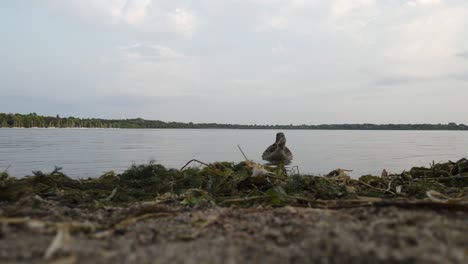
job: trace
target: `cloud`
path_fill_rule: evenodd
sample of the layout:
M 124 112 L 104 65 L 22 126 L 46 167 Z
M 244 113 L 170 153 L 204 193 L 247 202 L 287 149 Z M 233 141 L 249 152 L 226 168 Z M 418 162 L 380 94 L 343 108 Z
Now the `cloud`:
M 195 33 L 199 26 L 199 20 L 190 10 L 182 8 L 177 8 L 168 14 L 168 18 L 170 25 L 177 33 L 190 37 Z
M 182 59 L 187 57 L 185 55 L 170 48 L 169 47 L 157 44 L 144 44 L 136 43 L 131 45 L 123 46 L 118 46 L 117 49 L 121 51 L 126 59 L 134 59 L 151 61 L 160 60 L 158 61 L 165 60 L 169 60 Z
M 99 21 L 108 24 L 117 24 L 124 23 L 135 27 L 139 26 L 144 22 L 148 15 L 148 10 L 153 0 L 71 0 L 71 1 L 59 4 L 70 7 L 72 11 L 90 21 Z
M 158 45 L 151 45 L 150 47 L 156 51 L 159 55 L 161 57 L 167 59 L 180 59 L 185 57 L 184 55 L 178 52 L 177 52 L 170 48 L 164 46 Z
M 98 93 L 85 92 L 94 97 L 118 96 L 122 98 L 162 98 L 192 96 L 205 100 L 207 118 L 228 121 L 224 104 L 231 105 L 233 109 L 246 102 L 252 103 L 253 107 L 231 114 L 250 118 L 249 113 L 265 108 L 265 122 L 289 120 L 293 116 L 299 120 L 332 120 L 333 115 L 316 115 L 324 108 L 331 108 L 338 121 L 342 113 L 361 121 L 372 114 L 362 105 L 356 106 L 352 99 L 356 94 L 370 102 L 377 96 L 389 103 L 420 93 L 427 93 L 424 98 L 429 99 L 437 97 L 426 92 L 449 87 L 464 88 L 466 78 L 468 53 L 468 0 L 402 0 L 393 1 L 367 0 L 233 0 L 229 1 L 207 0 L 48 0 L 48 4 L 55 2 L 52 12 L 49 4 L 35 6 L 32 12 L 20 12 L 14 16 L 0 16 L 15 27 L 8 28 L 4 58 L 2 87 L 26 94 L 58 94 L 68 96 L 72 89 L 80 97 L 84 86 L 89 91 L 96 89 Z M 176 113 L 175 109 L 197 115 L 200 108 L 192 104 L 193 108 L 179 102 L 176 107 L 166 103 L 164 107 L 148 104 L 148 108 L 159 109 L 153 114 Z M 287 115 L 269 107 L 271 100 L 284 101 L 294 108 Z M 29 28 L 20 22 L 29 19 L 39 24 Z M 23 36 L 30 36 L 35 45 L 27 46 Z M 134 106 L 147 104 L 129 99 Z M 214 104 L 219 105 L 220 112 L 212 111 Z M 79 80 L 86 80 L 85 85 L 78 84 Z M 347 110 L 361 108 L 361 112 Z M 468 92 L 459 92 L 457 98 Z M 115 105 L 122 104 L 116 98 Z M 38 36 L 37 28 L 43 29 Z
M 407 3 L 407 4 L 412 6 L 423 5 L 434 5 L 439 4 L 443 1 L 441 0 L 409 0 Z
M 377 78 L 377 79 L 372 82 L 372 85 L 383 86 L 391 86 L 406 85 L 417 82 L 426 81 L 430 80 L 431 79 L 416 76 L 404 75 L 388 75 L 390 76 L 385 76 Z
M 467 81 L 468 83 L 468 73 L 466 72 L 458 72 L 460 73 L 455 73 L 449 76 L 448 77 L 454 80 L 461 81 Z
M 255 28 L 258 33 L 275 38 L 286 37 L 282 41 L 290 47 L 288 39 L 295 38 L 301 41 L 292 42 L 297 46 L 300 42 L 302 46 L 292 48 L 301 53 L 303 66 L 314 67 L 313 62 L 305 62 L 306 58 L 320 62 L 316 64 L 332 67 L 331 71 L 338 73 L 341 68 L 348 67 L 342 71 L 348 75 L 353 69 L 362 68 L 379 71 L 370 79 L 377 79 L 379 84 L 409 84 L 408 79 L 412 82 L 436 75 L 443 76 L 461 70 L 462 65 L 452 56 L 467 46 L 468 4 L 464 1 L 409 0 L 398 1 L 354 0 L 306 1 L 263 1 L 254 1 L 256 5 L 257 24 Z M 274 53 L 283 50 L 279 47 L 275 47 L 270 50 Z M 384 78 L 389 72 L 398 77 Z M 327 77 L 323 76 L 316 76 L 320 81 Z M 293 51 L 288 57 L 295 56 Z
M 138 97 L 143 96 L 184 96 L 193 94 L 197 90 L 199 81 L 199 63 L 196 57 L 187 56 L 185 54 L 165 45 L 150 43 L 136 43 L 132 44 L 115 47 L 104 59 L 101 59 L 100 68 L 105 69 L 101 79 L 97 86 L 100 87 L 104 94 L 119 96 L 134 96 Z
M 181 4 L 181 1 L 136 0 L 80 0 L 60 1 L 56 0 L 56 6 L 68 9 L 69 12 L 84 19 L 90 23 L 117 27 L 123 25 L 127 25 L 133 28 L 147 32 L 167 32 L 187 37 L 193 36 L 200 27 L 200 18 L 191 10 L 187 7 Z
M 455 56 L 460 58 L 467 59 L 468 59 L 468 51 L 463 51 L 465 52 L 459 52 L 455 54 Z
M 335 31 L 340 30 L 347 33 L 350 27 L 358 27 L 360 28 L 375 17 L 375 10 L 378 6 L 375 0 L 336 0 L 324 1 L 312 0 L 308 1 L 304 0 L 297 0 L 295 1 L 254 1 L 257 6 L 258 14 L 256 30 L 260 32 L 279 31 L 287 31 L 301 35 L 313 35 L 324 30 L 329 31 Z
M 281 42 L 279 42 L 271 48 L 271 52 L 274 54 L 282 54 L 286 53 L 287 49 L 285 48 Z
M 369 7 L 371 7 L 375 5 L 376 4 L 375 0 L 334 0 L 336 1 L 331 1 L 331 13 L 333 17 L 340 17 L 348 15 L 350 13 L 357 12 L 361 12 Z
M 257 13 L 257 23 L 254 28 L 258 32 L 287 31 L 301 32 L 304 27 L 310 26 L 309 23 L 319 17 L 317 11 L 321 9 L 321 3 L 316 0 L 311 0 L 309 1 L 303 0 L 281 1 L 273 0 L 252 0 L 253 8 Z
M 151 0 L 129 0 L 131 1 L 126 1 L 125 4 L 121 10 L 117 13 L 119 18 L 124 21 L 131 25 L 137 25 L 143 22 L 146 17 L 147 17 L 148 13 L 148 8 L 151 4 Z
M 454 52 L 459 49 L 463 42 L 460 42 L 460 36 L 464 34 L 465 30 L 465 26 L 468 21 L 467 17 L 468 13 L 466 9 L 459 9 L 455 7 L 443 7 L 428 13 L 419 14 L 416 10 L 407 15 L 399 17 L 406 23 L 401 23 L 396 27 L 389 27 L 389 31 L 395 38 L 398 37 L 400 42 L 393 45 L 396 49 L 390 50 L 392 56 L 403 58 L 412 58 L 417 59 L 450 57 Z

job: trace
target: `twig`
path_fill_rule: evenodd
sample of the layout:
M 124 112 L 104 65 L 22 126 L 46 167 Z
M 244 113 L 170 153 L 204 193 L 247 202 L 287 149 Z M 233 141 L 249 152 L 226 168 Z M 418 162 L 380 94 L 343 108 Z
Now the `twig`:
M 391 190 L 391 185 L 393 181 L 393 178 L 390 182 L 389 180 L 387 191 L 386 189 L 387 192 Z
M 203 230 L 210 226 L 215 224 L 219 222 L 220 220 L 220 215 L 210 215 L 202 225 L 193 232 L 191 236 L 192 238 L 196 238 L 200 236 Z
M 430 201 L 426 200 L 408 201 L 383 200 L 379 199 L 371 200 L 334 200 L 326 201 L 312 200 L 304 197 L 292 196 L 287 196 L 298 201 L 307 202 L 309 207 L 324 209 L 337 209 L 348 208 L 367 207 L 371 206 L 378 207 L 384 207 L 393 206 L 398 207 L 402 209 L 442 209 L 458 211 L 468 212 L 468 205 L 461 203 L 453 203 Z
M 294 165 L 296 166 L 291 167 L 290 171 L 292 174 L 296 174 L 295 173 L 297 170 L 297 175 L 301 175 L 300 174 L 299 166 L 298 165 Z
M 154 218 L 164 217 L 173 216 L 177 214 L 176 212 L 159 212 L 157 213 L 149 213 L 137 216 L 136 217 L 132 216 L 126 218 L 120 221 L 114 225 L 113 229 L 121 229 L 131 225 L 145 219 Z
M 114 188 L 109 196 L 104 199 L 106 201 L 111 201 L 111 200 L 115 195 L 117 191 L 117 188 Z
M 59 223 L 45 221 L 37 219 L 33 219 L 28 217 L 15 217 L 11 218 L 5 217 L 0 217 L 0 224 L 4 224 L 9 225 L 9 224 L 20 225 L 24 225 L 30 228 L 44 228 L 45 230 L 49 227 L 58 229 L 62 226 L 67 226 L 70 232 L 80 231 L 86 233 L 93 232 L 97 229 L 101 228 L 99 225 L 90 223 L 84 223 L 72 221 L 70 222 L 57 222 Z
M 57 229 L 57 233 L 55 237 L 52 241 L 44 254 L 43 258 L 47 260 L 51 259 L 56 253 L 57 252 L 62 251 L 69 254 L 73 251 L 73 240 L 66 225 L 60 225 Z
M 317 201 L 315 200 L 309 199 L 304 197 L 289 195 L 288 194 L 288 198 L 299 201 L 310 203 L 314 203 Z
M 142 220 L 153 218 L 167 217 L 176 215 L 178 213 L 174 212 L 160 212 L 158 213 L 149 213 L 137 216 L 130 216 L 120 221 L 115 224 L 110 228 L 93 234 L 92 237 L 99 239 L 102 238 L 110 236 L 115 230 L 122 229 L 134 224 Z
M 279 177 L 278 177 L 271 175 L 267 174 L 264 176 L 271 178 L 284 181 L 287 180 L 287 179 Z
M 179 170 L 182 170 L 186 167 L 192 162 L 197 162 L 203 165 L 208 166 L 210 165 L 208 164 L 203 162 L 196 159 L 193 159 L 189 161 Z
M 298 165 L 294 166 L 297 168 L 297 172 L 299 176 L 301 174 L 300 171 L 300 170 Z
M 441 181 L 455 179 L 463 179 L 468 178 L 468 175 L 463 175 L 459 174 L 457 175 L 445 177 L 428 178 L 426 179 L 428 180 L 432 180 Z
M 221 201 L 221 204 L 229 203 L 244 202 L 259 200 L 270 198 L 267 196 L 250 196 L 252 197 L 239 198 L 227 199 L 223 201 Z
M 387 189 L 387 190 L 375 187 L 371 185 L 366 183 L 359 180 L 351 179 L 353 180 L 364 185 L 368 187 L 379 191 L 391 193 L 391 194 L 396 195 L 396 193 Z
M 9 165 L 2 171 L 6 173 L 7 173 L 8 170 L 11 166 L 11 164 L 7 164 Z
M 374 203 L 380 202 L 381 199 L 374 198 L 370 199 L 336 200 L 315 200 L 295 195 L 288 195 L 288 198 L 298 201 L 303 202 L 307 202 L 309 207 L 324 209 L 337 209 L 346 208 L 361 207 L 374 205 Z
M 244 160 L 249 160 L 241 148 L 239 144 L 237 146 L 240 151 L 244 157 L 246 159 Z
M 426 195 L 431 201 L 441 203 L 455 203 L 464 204 L 462 203 L 468 204 L 468 196 L 456 198 L 452 198 L 441 193 L 433 190 L 430 190 L 426 192 Z
M 391 206 L 395 206 L 404 209 L 435 209 L 439 210 L 441 209 L 459 211 L 468 212 L 468 206 L 464 204 L 456 203 L 444 203 L 424 200 L 420 201 L 408 202 L 393 201 L 389 200 L 390 201 L 383 201 L 374 203 L 373 206 L 378 206 L 382 207 Z

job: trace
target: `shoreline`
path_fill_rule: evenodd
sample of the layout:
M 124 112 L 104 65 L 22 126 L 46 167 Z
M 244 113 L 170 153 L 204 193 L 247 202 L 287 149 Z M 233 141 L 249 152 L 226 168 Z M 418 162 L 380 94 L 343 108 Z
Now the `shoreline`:
M 61 173 L 59 167 L 50 173 L 35 172 L 33 176 L 16 178 L 0 172 L 0 242 L 0 262 L 13 263 L 204 263 L 286 263 L 290 262 L 365 263 L 466 263 L 468 256 L 468 160 L 462 159 L 455 163 L 434 164 L 432 168 L 413 167 L 409 172 L 382 177 L 363 176 L 356 180 L 350 178 L 345 171 L 335 170 L 326 176 L 288 175 L 280 168 L 262 167 L 255 163 L 243 162 L 237 164 L 224 162 L 212 163 L 202 168 L 168 169 L 158 164 L 134 165 L 122 174 L 108 173 L 96 179 L 73 180 Z M 254 167 L 266 173 L 252 176 Z
M 343 129 L 333 129 L 311 128 L 221 128 L 217 127 L 195 128 L 172 127 L 162 128 L 112 128 L 90 127 L 0 127 L 0 129 L 56 129 L 91 129 L 114 130 L 271 130 L 275 131 L 280 130 L 288 131 L 301 130 L 301 131 L 306 130 L 315 131 L 313 130 L 322 131 L 439 131 L 450 132 L 448 131 L 463 132 L 468 131 L 468 129 Z
M 56 196 L 65 203 L 76 203 L 79 197 L 80 206 L 91 205 L 96 199 L 100 200 L 114 192 L 122 190 L 112 201 L 123 205 L 130 202 L 156 198 L 166 193 L 174 195 L 182 195 L 193 190 L 200 190 L 188 196 L 202 197 L 203 202 L 225 203 L 228 199 L 256 196 L 276 204 L 287 205 L 297 205 L 305 201 L 347 199 L 355 199 L 362 196 L 380 198 L 397 198 L 418 199 L 426 197 L 429 192 L 438 192 L 448 197 L 455 194 L 463 196 L 464 191 L 468 192 L 468 159 L 463 158 L 455 162 L 434 163 L 429 167 L 414 167 L 401 173 L 380 176 L 366 175 L 355 178 L 348 175 L 345 169 L 336 169 L 325 175 L 318 176 L 301 173 L 297 170 L 279 165 L 274 167 L 260 164 L 248 160 L 239 163 L 229 162 L 216 162 L 209 164 L 192 164 L 188 168 L 189 162 L 181 169 L 168 168 L 155 162 L 138 165 L 133 165 L 121 173 L 107 172 L 96 178 L 71 178 L 61 172 L 62 168 L 56 166 L 52 172 L 33 171 L 31 175 L 20 177 L 11 176 L 5 171 L 0 173 L 0 201 L 16 201 L 24 197 L 37 195 L 41 197 Z M 64 188 L 60 197 L 55 193 L 59 188 Z M 73 196 L 68 197 L 67 193 Z

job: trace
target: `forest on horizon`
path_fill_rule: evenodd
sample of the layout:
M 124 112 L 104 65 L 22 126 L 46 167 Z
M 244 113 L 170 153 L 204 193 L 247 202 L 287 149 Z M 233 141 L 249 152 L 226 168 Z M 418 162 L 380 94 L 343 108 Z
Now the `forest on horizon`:
M 151 128 L 185 128 L 206 129 L 210 128 L 225 129 L 299 129 L 322 130 L 468 130 L 468 126 L 464 124 L 457 124 L 453 122 L 445 124 L 370 124 L 366 123 L 362 124 L 332 124 L 310 125 L 303 124 L 301 125 L 258 125 L 205 123 L 201 123 L 167 122 L 159 120 L 146 120 L 141 118 L 125 119 L 78 118 L 76 117 L 44 116 L 33 113 L 28 114 L 10 113 L 0 113 L 0 127 L 43 128 L 130 128 L 134 129 Z

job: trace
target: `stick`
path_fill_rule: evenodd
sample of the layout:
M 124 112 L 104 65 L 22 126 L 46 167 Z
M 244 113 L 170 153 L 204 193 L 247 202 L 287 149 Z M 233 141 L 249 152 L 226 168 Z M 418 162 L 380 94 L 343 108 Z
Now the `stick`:
M 393 191 L 383 189 L 375 187 L 371 185 L 366 183 L 359 180 L 357 180 L 351 179 L 353 180 L 364 185 L 368 187 L 379 191 L 391 193 L 391 194 L 396 195 Z
M 241 148 L 239 144 L 237 146 L 242 154 L 244 156 L 245 160 L 249 160 Z
M 167 217 L 176 215 L 176 212 L 160 212 L 158 213 L 149 213 L 137 216 L 129 216 L 126 218 L 115 224 L 110 228 L 105 230 L 100 231 L 91 235 L 93 236 L 91 237 L 99 239 L 107 237 L 111 235 L 114 231 L 118 229 L 122 229 L 134 224 L 142 220 L 153 218 Z
M 227 199 L 221 202 L 221 204 L 229 203 L 244 202 L 252 201 L 256 200 L 260 200 L 270 198 L 267 196 L 250 196 L 252 197 L 239 198 Z
M 106 201 L 111 201 L 111 200 L 115 195 L 117 191 L 117 188 L 114 188 L 109 196 L 104 199 Z
M 2 171 L 6 173 L 11 166 L 11 164 L 7 164 L 9 165 Z
M 427 179 L 427 180 L 431 180 L 442 181 L 454 179 L 463 179 L 468 178 L 468 175 L 463 175 L 459 174 L 457 175 L 445 177 L 428 178 Z
M 284 181 L 288 179 L 277 177 L 272 175 L 266 174 L 265 177 L 267 177 L 275 179 Z
M 209 164 L 202 162 L 196 159 L 193 159 L 189 161 L 179 170 L 182 170 L 186 167 L 192 162 L 197 162 L 206 166 L 209 166 Z
M 391 189 L 391 185 L 393 181 L 393 179 L 388 183 L 388 187 L 386 191 L 390 191 Z
M 311 200 L 304 197 L 292 196 L 287 196 L 298 201 L 307 202 L 310 207 L 322 209 L 334 209 L 353 208 L 374 206 L 375 207 L 386 207 L 393 206 L 398 207 L 402 209 L 442 209 L 458 211 L 468 212 L 468 205 L 461 203 L 455 203 L 439 202 L 423 200 L 409 201 L 383 200 L 368 201 L 362 200 L 333 200 L 327 201 Z

